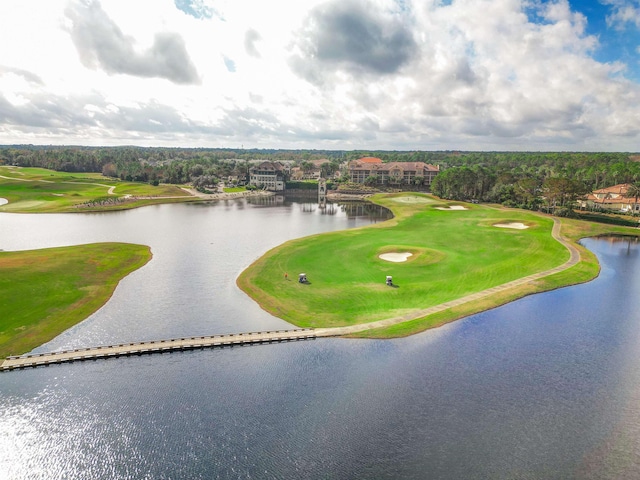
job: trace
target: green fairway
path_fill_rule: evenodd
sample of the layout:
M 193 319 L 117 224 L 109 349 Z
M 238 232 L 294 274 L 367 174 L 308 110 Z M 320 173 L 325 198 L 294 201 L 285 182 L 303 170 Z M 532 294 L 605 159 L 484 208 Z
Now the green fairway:
M 411 313 L 559 266 L 569 259 L 569 251 L 551 236 L 553 220 L 527 211 L 502 209 L 470 204 L 452 203 L 454 209 L 432 197 L 418 194 L 398 194 L 376 197 L 376 201 L 394 211 L 395 218 L 388 222 L 358 229 L 324 234 L 288 242 L 272 250 L 242 273 L 238 280 L 239 286 L 271 313 L 299 326 L 310 327 L 329 327 L 360 324 Z M 378 255 L 389 252 L 412 254 L 406 262 L 396 263 L 381 259 Z M 307 274 L 309 284 L 298 284 L 297 275 L 303 272 Z M 498 228 L 495 224 L 523 224 L 526 228 Z M 393 276 L 393 286 L 384 285 L 387 274 Z
M 117 243 L 100 243 L 86 245 L 17 252 L 0 252 L 0 359 L 10 354 L 22 354 L 52 339 L 65 330 L 86 318 L 104 304 L 110 297 L 121 279 L 152 259 L 150 250 L 147 246 Z
M 175 185 L 164 185 L 154 186 L 144 183 L 126 182 L 93 173 L 68 173 L 36 168 L 23 168 L 7 166 L 0 166 L 0 197 L 8 200 L 7 204 L 0 206 L 0 211 L 25 213 L 90 211 L 129 208 L 156 203 L 194 199 L 190 195 Z

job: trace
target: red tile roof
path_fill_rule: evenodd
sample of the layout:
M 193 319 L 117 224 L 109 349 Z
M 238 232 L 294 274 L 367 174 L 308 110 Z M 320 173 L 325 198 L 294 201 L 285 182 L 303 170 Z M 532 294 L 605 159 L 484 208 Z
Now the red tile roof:
M 374 163 L 361 162 L 358 160 L 351 163 L 349 167 L 350 170 L 360 170 L 383 171 L 400 168 L 404 171 L 439 171 L 439 166 L 436 166 L 422 162 L 400 162 Z
M 593 194 L 618 194 L 624 196 L 628 190 L 630 184 L 626 183 L 624 184 L 620 184 L 592 191 Z
M 635 198 L 631 197 L 626 197 L 627 192 L 630 185 L 625 183 L 626 184 L 620 184 L 596 190 L 588 194 L 584 198 L 584 200 L 593 202 L 599 204 L 635 204 Z
M 382 161 L 380 158 L 374 157 L 363 157 L 359 159 L 358 158 L 357 162 L 370 163 L 382 163 Z

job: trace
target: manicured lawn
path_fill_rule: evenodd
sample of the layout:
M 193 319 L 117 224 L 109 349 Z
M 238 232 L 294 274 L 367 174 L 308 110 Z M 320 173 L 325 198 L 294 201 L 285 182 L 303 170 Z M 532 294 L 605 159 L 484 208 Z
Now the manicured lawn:
M 14 252 L 0 252 L 0 342 L 0 359 L 12 354 L 22 354 L 52 339 L 65 330 L 88 317 L 109 299 L 120 280 L 133 271 L 147 263 L 152 258 L 149 247 L 138 245 L 118 243 L 100 243 L 86 245 Z
M 416 319 L 391 326 L 367 331 L 353 335 L 358 337 L 375 338 L 384 338 L 404 336 L 420 332 L 484 310 L 496 307 L 527 295 L 589 281 L 596 277 L 599 273 L 600 268 L 596 256 L 577 242 L 583 238 L 604 235 L 638 236 L 640 232 L 636 227 L 632 228 L 564 218 L 560 220 L 562 225 L 561 232 L 564 238 L 573 243 L 580 253 L 580 263 L 564 271 L 490 297 L 478 302 L 472 302 L 432 315 Z
M 438 210 L 445 205 L 432 197 L 416 194 L 398 194 L 376 197 L 377 202 L 393 210 L 395 218 L 390 221 L 360 229 L 324 234 L 288 242 L 270 251 L 241 274 L 237 284 L 271 313 L 299 326 L 318 327 L 351 325 L 399 316 L 458 298 L 563 264 L 570 257 L 567 249 L 551 237 L 552 219 L 529 212 L 466 204 L 467 210 Z M 406 263 L 393 263 L 380 259 L 379 255 L 386 252 L 408 252 L 413 254 Z M 494 227 L 495 223 L 522 222 L 530 228 L 520 230 Z M 306 273 L 310 284 L 297 283 L 297 274 Z M 386 275 L 393 275 L 394 288 L 385 285 Z
M 175 185 L 164 185 L 154 186 L 145 183 L 125 182 L 93 173 L 75 173 L 59 172 L 43 169 L 0 166 L 0 197 L 9 200 L 8 204 L 0 206 L 0 211 L 26 213 L 84 211 L 127 208 L 166 201 L 163 197 L 180 197 L 191 199 L 190 195 Z M 99 199 L 127 200 L 109 205 L 92 204 Z M 144 200 L 131 201 L 128 197 L 145 197 Z

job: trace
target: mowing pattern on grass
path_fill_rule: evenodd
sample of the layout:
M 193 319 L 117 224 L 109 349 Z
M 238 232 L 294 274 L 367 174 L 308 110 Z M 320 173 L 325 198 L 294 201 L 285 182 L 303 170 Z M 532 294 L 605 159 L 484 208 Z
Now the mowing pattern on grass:
M 553 220 L 529 212 L 497 209 L 467 204 L 468 211 L 438 211 L 431 202 L 401 201 L 403 194 L 394 195 L 377 197 L 377 201 L 393 210 L 396 217 L 391 221 L 359 229 L 329 233 L 292 241 L 272 250 L 242 273 L 238 280 L 239 286 L 270 312 L 299 326 L 312 327 L 326 327 L 352 325 L 405 315 L 513 281 L 523 277 L 559 266 L 569 259 L 568 250 L 551 236 Z M 434 252 L 438 255 L 423 254 L 402 263 L 392 263 L 379 260 L 378 255 L 385 251 L 413 252 L 417 251 Z M 496 229 L 493 224 L 519 221 L 529 226 L 526 230 Z M 284 279 L 283 272 L 307 273 L 309 284 Z M 395 289 L 385 285 L 386 275 L 392 275 Z M 433 197 L 424 197 L 435 203 Z
M 0 211 L 11 212 L 53 212 L 78 211 L 78 205 L 90 206 L 91 202 L 106 198 L 126 200 L 127 205 L 121 205 L 117 208 L 137 206 L 157 202 L 158 198 L 166 202 L 168 198 L 181 199 L 191 199 L 191 195 L 173 185 L 154 186 L 144 183 L 126 182 L 92 173 L 77 173 L 57 172 L 43 169 L 0 166 L 0 197 L 6 198 L 9 202 L 1 206 Z M 138 200 L 131 198 L 136 196 Z
M 116 243 L 100 243 L 78 246 L 53 248 L 38 250 L 14 252 L 0 252 L 0 351 L 0 358 L 12 354 L 24 353 L 50 340 L 65 330 L 84 319 L 103 305 L 110 297 L 121 279 L 150 260 L 151 256 L 149 247 L 139 245 Z

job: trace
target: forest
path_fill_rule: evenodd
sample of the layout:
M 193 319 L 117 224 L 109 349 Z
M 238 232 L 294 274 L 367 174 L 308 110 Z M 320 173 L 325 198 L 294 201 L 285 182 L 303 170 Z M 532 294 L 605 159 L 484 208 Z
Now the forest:
M 117 147 L 55 146 L 10 145 L 0 147 L 0 164 L 28 167 L 37 167 L 66 172 L 94 172 L 129 181 L 180 184 L 189 183 L 203 176 L 221 178 L 240 173 L 246 173 L 251 161 L 258 160 L 300 161 L 324 158 L 339 158 L 340 152 L 277 150 L 212 149 L 204 148 L 178 148 L 125 146 Z
M 640 154 L 615 152 L 503 152 L 323 150 L 233 149 L 201 148 L 56 146 L 8 145 L 0 147 L 0 164 L 34 167 L 70 172 L 96 172 L 122 180 L 174 184 L 210 182 L 233 175 L 245 175 L 253 162 L 265 160 L 291 162 L 297 165 L 309 165 L 311 160 L 329 159 L 333 165 L 341 165 L 345 169 L 348 162 L 364 156 L 376 156 L 385 161 L 413 162 L 420 161 L 440 166 L 440 172 L 432 185 L 432 192 L 445 199 L 488 201 L 535 210 L 551 205 L 555 208 L 571 206 L 576 198 L 590 191 L 622 183 L 640 184 Z

